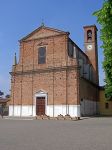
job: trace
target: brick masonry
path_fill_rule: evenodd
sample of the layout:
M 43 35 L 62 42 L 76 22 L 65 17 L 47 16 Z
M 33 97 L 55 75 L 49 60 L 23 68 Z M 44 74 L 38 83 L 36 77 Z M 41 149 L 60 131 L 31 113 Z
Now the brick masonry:
M 32 99 L 34 94 L 41 89 L 46 90 L 49 94 L 49 99 L 48 104 L 53 104 L 53 98 L 55 104 L 67 104 L 65 103 L 73 104 L 77 104 L 77 96 L 78 90 L 77 88 L 73 88 L 72 89 L 73 85 L 77 85 L 77 76 L 76 69 L 71 70 L 66 68 L 62 69 L 62 67 L 74 65 L 73 63 L 67 55 L 67 35 L 58 35 L 58 36 L 41 39 L 34 40 L 21 42 L 20 45 L 20 58 L 19 63 L 15 66 L 13 66 L 14 73 L 20 71 L 21 73 L 20 75 L 14 75 L 12 79 L 12 89 L 14 96 L 14 104 L 19 105 L 22 103 L 24 105 L 28 104 L 32 104 Z M 39 65 L 38 62 L 38 52 L 37 54 L 38 48 L 40 43 L 44 43 L 42 44 L 47 47 L 47 52 L 46 64 Z M 34 73 L 30 72 L 36 70 L 38 69 L 43 69 L 43 71 L 44 72 Z M 55 66 L 55 68 L 58 67 L 60 68 L 56 70 L 52 70 Z M 29 73 L 24 74 L 22 73 L 29 70 Z M 50 68 L 52 69 L 47 71 L 48 70 L 45 71 L 46 68 Z M 49 35 L 49 31 L 45 31 L 48 32 L 48 36 Z M 14 87 L 14 92 L 13 90 Z
M 20 41 L 20 55 L 18 64 L 14 64 L 12 69 L 11 76 L 12 76 L 11 83 L 11 100 L 10 105 L 34 105 L 34 94 L 41 90 L 46 91 L 48 94 L 48 98 L 47 105 L 80 105 L 80 99 L 85 97 L 91 100 L 95 101 L 97 100 L 97 96 L 95 95 L 96 89 L 96 87 L 92 85 L 94 84 L 89 83 L 85 80 L 80 78 L 79 70 L 78 61 L 77 59 L 70 58 L 68 55 L 68 48 L 69 34 L 70 33 L 57 30 L 42 26 L 38 29 L 33 32 L 32 33 L 21 40 Z M 46 47 L 46 63 L 44 64 L 38 64 L 38 49 L 41 45 Z M 95 66 L 95 63 L 93 62 L 93 66 Z

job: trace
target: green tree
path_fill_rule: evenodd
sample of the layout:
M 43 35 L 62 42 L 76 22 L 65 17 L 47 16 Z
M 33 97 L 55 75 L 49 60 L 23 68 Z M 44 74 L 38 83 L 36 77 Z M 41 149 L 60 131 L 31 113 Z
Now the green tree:
M 0 89 L 0 97 L 1 99 L 4 94 Z
M 100 34 L 101 35 L 100 38 L 101 39 L 103 43 L 101 47 L 103 48 L 104 56 L 103 66 L 105 73 L 105 84 L 106 82 L 105 89 L 105 95 L 107 99 L 108 100 L 112 100 L 112 0 L 104 0 L 103 5 L 101 9 L 93 13 L 97 18 L 97 22 L 101 25 Z

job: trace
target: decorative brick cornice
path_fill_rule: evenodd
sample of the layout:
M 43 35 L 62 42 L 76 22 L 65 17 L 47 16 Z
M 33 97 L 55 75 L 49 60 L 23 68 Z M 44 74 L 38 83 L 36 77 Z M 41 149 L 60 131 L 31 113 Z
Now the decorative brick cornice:
M 23 69 L 23 71 L 19 71 L 11 72 L 10 73 L 13 77 L 13 75 L 17 75 L 30 74 L 36 74 L 34 73 L 38 74 L 39 73 L 52 72 L 54 71 L 55 72 L 69 70 L 77 70 L 78 69 L 79 70 L 81 68 L 76 65 L 73 66 L 69 66 L 57 67 L 51 67 L 43 69 L 29 70 L 24 71 Z

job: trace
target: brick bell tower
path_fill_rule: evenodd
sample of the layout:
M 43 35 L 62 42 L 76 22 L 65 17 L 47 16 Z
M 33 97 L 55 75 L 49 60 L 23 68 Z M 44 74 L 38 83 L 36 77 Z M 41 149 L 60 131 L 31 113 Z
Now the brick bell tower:
M 94 25 L 90 25 L 92 26 L 86 26 L 82 27 L 84 28 L 84 42 L 85 52 L 89 59 L 91 64 L 92 64 L 93 70 L 93 82 L 97 84 L 98 85 L 99 85 L 99 81 L 98 68 L 98 54 L 97 39 L 97 31 L 98 31 L 96 26 Z

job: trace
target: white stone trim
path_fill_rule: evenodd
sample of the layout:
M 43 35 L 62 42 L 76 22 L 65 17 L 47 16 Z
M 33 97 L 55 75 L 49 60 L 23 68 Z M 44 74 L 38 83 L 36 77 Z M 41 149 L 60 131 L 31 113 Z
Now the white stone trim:
M 54 117 L 56 117 L 61 114 L 61 115 L 66 116 L 64 115 L 68 114 L 72 117 L 80 117 L 80 105 L 67 105 L 69 106 L 63 105 L 54 105 L 54 108 L 53 105 L 48 105 L 47 108 L 47 115 L 53 117 L 53 107 L 54 109 Z M 67 111 L 68 110 L 70 111 Z
M 35 95 L 34 99 L 34 103 L 33 107 L 32 105 L 16 105 L 12 106 L 14 105 L 9 105 L 9 116 L 36 116 L 36 97 L 46 96 L 45 97 L 45 111 L 46 115 L 53 117 L 53 113 L 55 118 L 56 117 L 61 114 L 65 116 L 67 114 L 68 114 L 73 117 L 80 117 L 81 115 L 84 116 L 88 116 L 92 115 L 91 116 L 96 114 L 97 112 L 98 114 L 98 102 L 92 101 L 93 100 L 82 99 L 84 100 L 80 102 L 81 105 L 53 105 L 55 106 L 51 105 L 47 105 L 47 102 L 48 98 L 47 93 L 44 92 L 44 94 L 41 90 L 41 92 L 37 92 Z
M 51 105 L 46 105 L 46 115 L 51 116 L 49 117 L 53 117 L 53 107 L 54 109 L 54 117 L 56 117 L 61 114 L 62 115 L 64 115 L 65 117 L 66 114 L 66 108 L 69 107 L 69 112 L 67 112 L 67 114 L 68 114 L 73 117 L 80 117 L 80 105 L 70 105 L 66 107 L 66 105 L 53 105 L 55 106 Z M 13 108 L 13 105 L 9 105 L 9 116 L 21 116 L 19 117 L 26 116 L 36 116 L 36 107 L 34 104 L 33 107 L 31 106 L 33 105 L 21 105 L 23 106 L 18 105 L 14 105 L 14 106 Z M 33 115 L 32 112 L 32 108 L 33 108 Z M 14 108 L 14 110 L 12 109 Z
M 13 105 L 9 105 L 9 116 L 20 116 L 21 117 L 21 116 L 35 116 L 35 107 L 34 106 L 32 107 L 32 105 L 22 105 L 22 106 L 21 105 L 15 105 L 13 106 Z M 33 111 L 33 114 L 32 114 L 32 111 Z M 32 110 L 33 109 L 33 110 Z

